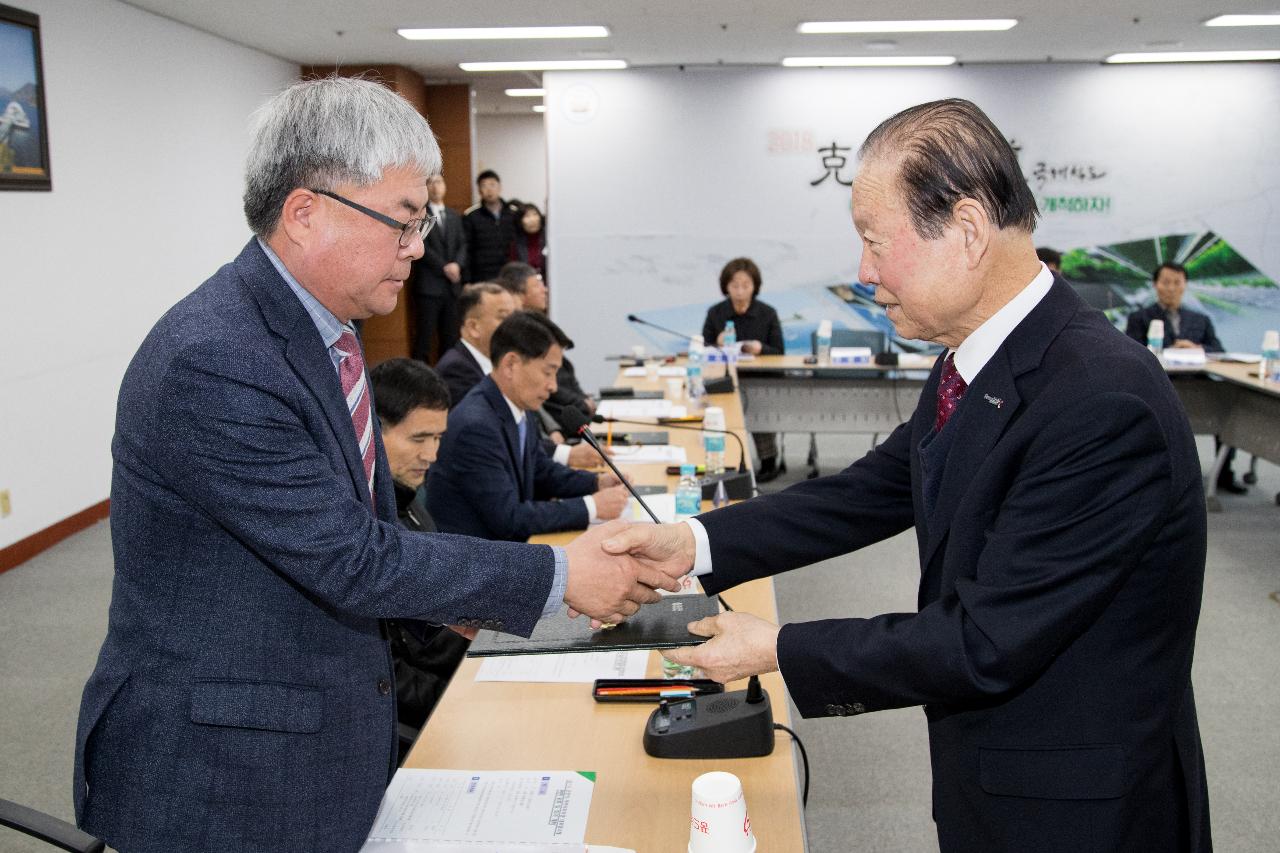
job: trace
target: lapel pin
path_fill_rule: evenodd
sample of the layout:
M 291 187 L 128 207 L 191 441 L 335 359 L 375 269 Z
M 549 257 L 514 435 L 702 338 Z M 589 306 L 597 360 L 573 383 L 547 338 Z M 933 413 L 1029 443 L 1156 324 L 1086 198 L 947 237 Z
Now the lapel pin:
M 1003 398 L 993 397 L 988 394 L 984 394 L 984 400 L 998 409 L 1002 407 L 1003 403 Z

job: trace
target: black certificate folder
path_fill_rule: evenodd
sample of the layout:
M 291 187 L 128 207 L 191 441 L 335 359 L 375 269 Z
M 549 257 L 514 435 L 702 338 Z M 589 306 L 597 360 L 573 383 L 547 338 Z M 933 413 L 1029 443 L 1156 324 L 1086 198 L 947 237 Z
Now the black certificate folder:
M 597 652 L 673 648 L 700 644 L 708 639 L 688 633 L 688 622 L 719 614 L 717 599 L 700 594 L 665 595 L 660 602 L 644 606 L 624 623 L 611 628 L 591 629 L 590 619 L 583 615 L 571 620 L 565 607 L 557 615 L 539 620 L 530 638 L 524 638 L 488 630 L 480 631 L 467 652 L 468 657 L 581 652 Z

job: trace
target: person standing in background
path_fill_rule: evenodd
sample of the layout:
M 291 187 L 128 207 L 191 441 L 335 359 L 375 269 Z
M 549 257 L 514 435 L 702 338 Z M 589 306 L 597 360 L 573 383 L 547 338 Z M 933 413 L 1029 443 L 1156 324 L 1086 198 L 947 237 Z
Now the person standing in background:
M 544 280 L 549 282 L 545 218 L 539 208 L 534 203 L 526 203 L 521 207 L 518 219 L 516 233 L 508 253 L 508 261 L 518 261 L 528 264 L 540 274 Z
M 434 339 L 438 336 L 437 359 L 450 349 L 458 340 L 460 320 L 458 301 L 465 278 L 465 267 L 468 261 L 468 249 L 461 216 L 444 204 L 446 185 L 442 175 L 434 175 L 428 181 L 428 214 L 436 223 L 424 240 L 424 255 L 412 264 L 411 281 L 416 330 L 413 347 L 413 357 L 428 363 Z
M 494 280 L 508 257 L 509 248 L 515 238 L 517 209 L 502 198 L 502 186 L 498 174 L 492 170 L 484 170 L 477 177 L 476 182 L 480 198 L 478 203 L 467 210 L 463 217 L 465 225 L 469 256 L 467 273 L 471 283 Z

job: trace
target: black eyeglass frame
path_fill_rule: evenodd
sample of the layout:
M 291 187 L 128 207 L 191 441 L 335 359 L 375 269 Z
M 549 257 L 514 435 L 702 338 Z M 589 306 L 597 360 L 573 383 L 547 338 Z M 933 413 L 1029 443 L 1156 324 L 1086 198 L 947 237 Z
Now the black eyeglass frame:
M 411 235 L 414 231 L 418 231 L 423 241 L 435 225 L 436 219 L 431 216 L 411 219 L 406 222 L 402 222 L 351 200 L 331 191 L 318 188 L 308 188 L 311 192 L 331 198 L 380 222 L 401 232 L 399 243 L 400 247 L 407 247 L 412 241 Z

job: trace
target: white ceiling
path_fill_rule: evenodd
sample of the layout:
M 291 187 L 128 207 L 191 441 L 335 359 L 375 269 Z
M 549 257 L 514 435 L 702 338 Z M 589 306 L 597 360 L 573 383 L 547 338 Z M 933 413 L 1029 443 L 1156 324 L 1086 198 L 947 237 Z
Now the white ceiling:
M 1280 0 L 1004 0 L 878 0 L 781 3 L 752 0 L 538 0 L 471 0 L 449 3 L 394 0 L 126 0 L 135 6 L 299 64 L 397 63 L 415 69 L 430 82 L 469 82 L 476 88 L 479 112 L 529 112 L 533 100 L 504 97 L 503 87 L 537 84 L 538 74 L 468 74 L 458 69 L 458 62 L 476 60 L 619 58 L 633 66 L 776 65 L 783 56 L 872 55 L 956 55 L 962 63 L 1033 62 L 1096 62 L 1114 52 L 1151 50 L 1280 49 L 1280 27 L 1206 28 L 1202 22 L 1221 13 L 1280 12 Z M 797 35 L 795 26 L 805 20 L 981 18 L 1016 17 L 1020 23 L 1010 31 L 989 33 L 852 35 Z M 606 39 L 566 40 L 411 42 L 395 34 L 398 27 L 545 25 L 605 24 L 612 34 Z M 888 39 L 892 46 L 873 44 Z

